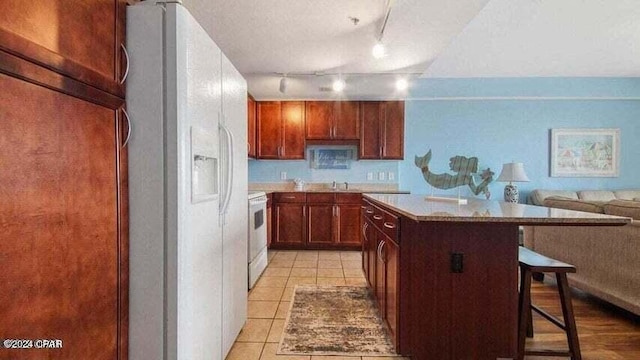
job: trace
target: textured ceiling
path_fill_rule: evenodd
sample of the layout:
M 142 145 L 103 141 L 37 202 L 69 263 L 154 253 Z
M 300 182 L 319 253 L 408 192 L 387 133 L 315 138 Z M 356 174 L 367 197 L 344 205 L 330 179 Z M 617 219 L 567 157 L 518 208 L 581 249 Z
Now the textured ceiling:
M 248 81 L 250 92 L 258 99 L 328 99 L 338 97 L 358 99 L 401 98 L 407 94 L 396 92 L 393 84 L 398 77 L 516 77 L 545 76 L 640 76 L 640 0 L 396 0 L 383 39 L 389 53 L 384 59 L 376 60 L 370 55 L 383 19 L 386 0 L 274 0 L 270 1 L 242 0 L 184 0 L 185 5 L 209 33 Z M 326 90 L 341 73 L 348 86 L 341 95 Z M 278 92 L 280 76 L 275 73 L 293 73 L 285 94 Z M 318 73 L 329 74 L 322 76 L 295 76 L 295 73 Z M 348 16 L 360 18 L 359 25 L 353 25 Z

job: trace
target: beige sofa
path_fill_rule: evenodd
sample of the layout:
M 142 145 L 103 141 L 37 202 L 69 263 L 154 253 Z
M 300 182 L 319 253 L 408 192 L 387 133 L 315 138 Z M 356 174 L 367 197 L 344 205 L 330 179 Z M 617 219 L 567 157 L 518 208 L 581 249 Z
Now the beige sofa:
M 603 213 L 634 218 L 634 222 L 628 225 L 619 227 L 611 226 L 598 227 L 590 226 L 524 226 L 524 246 L 545 255 L 575 265 L 578 273 L 568 275 L 571 286 L 578 288 L 634 313 L 640 315 L 640 190 L 600 191 L 581 191 L 577 192 L 565 191 L 534 190 L 529 197 L 529 204 L 583 211 Z

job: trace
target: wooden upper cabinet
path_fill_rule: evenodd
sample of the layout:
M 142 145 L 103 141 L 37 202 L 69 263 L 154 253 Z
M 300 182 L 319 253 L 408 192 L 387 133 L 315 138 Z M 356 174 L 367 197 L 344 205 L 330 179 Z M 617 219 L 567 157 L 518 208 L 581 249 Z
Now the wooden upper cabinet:
M 3 0 L 0 15 L 0 49 L 8 52 L 79 81 L 123 98 L 125 86 L 121 82 L 126 72 L 127 63 L 124 51 L 125 32 L 126 0 L 57 0 L 41 1 Z
M 282 129 L 283 133 L 282 138 L 282 149 L 279 159 L 305 159 L 305 102 L 282 102 Z
M 339 101 L 334 103 L 334 130 L 333 137 L 334 139 L 355 140 L 359 139 L 360 119 L 359 115 L 360 111 L 359 101 Z
M 384 103 L 384 115 L 383 122 L 381 127 L 382 131 L 382 159 L 389 159 L 402 160 L 404 157 L 404 101 L 389 101 Z
M 359 102 L 355 101 L 306 101 L 306 138 L 310 140 L 357 140 L 359 137 L 359 111 Z
M 305 159 L 305 107 L 304 102 L 299 102 L 259 101 L 257 104 L 257 158 L 262 159 Z
M 331 139 L 333 132 L 333 101 L 306 101 L 306 138 L 312 140 L 320 140 Z
M 360 127 L 360 136 L 359 159 L 380 159 L 382 153 L 381 142 L 381 123 L 380 119 L 382 118 L 381 109 L 381 102 L 361 102 L 360 109 L 361 124 Z
M 282 140 L 282 136 L 281 103 L 276 101 L 272 102 L 263 102 L 261 101 L 257 103 L 257 157 L 261 159 L 278 159 L 281 152 Z
M 248 157 L 255 158 L 257 153 L 256 148 L 256 102 L 252 97 L 248 96 Z
M 404 101 L 386 101 L 384 102 L 361 102 L 360 109 L 360 159 L 377 159 L 402 160 L 404 153 Z

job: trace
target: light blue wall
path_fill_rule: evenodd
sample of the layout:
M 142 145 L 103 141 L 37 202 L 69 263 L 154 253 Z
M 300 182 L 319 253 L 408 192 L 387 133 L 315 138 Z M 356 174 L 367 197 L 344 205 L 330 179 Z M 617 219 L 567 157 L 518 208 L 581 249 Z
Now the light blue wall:
M 400 188 L 409 190 L 413 193 L 431 193 L 420 171 L 414 164 L 414 155 L 423 155 L 431 148 L 433 153 L 431 164 L 433 172 L 449 172 L 449 158 L 455 155 L 478 156 L 480 168 L 490 167 L 498 176 L 504 162 L 523 162 L 531 183 L 517 183 L 521 191 L 521 202 L 524 202 L 529 191 L 536 188 L 555 189 L 603 189 L 640 188 L 640 78 L 620 79 L 595 78 L 591 79 L 531 78 L 527 79 L 424 79 L 412 90 L 411 97 L 418 100 L 407 101 L 405 113 L 405 160 L 399 164 Z M 549 170 L 550 132 L 551 128 L 621 128 L 621 144 L 620 176 L 616 178 L 550 178 Z M 493 182 L 490 186 L 493 199 L 501 199 L 504 183 Z M 468 188 L 461 193 L 468 195 Z
M 333 181 L 341 182 L 360 183 L 398 183 L 398 161 L 375 161 L 365 160 L 357 161 L 355 160 L 351 161 L 351 168 L 347 170 L 314 169 L 311 167 L 312 151 L 319 148 L 328 149 L 342 149 L 346 148 L 353 149 L 355 158 L 358 150 L 355 146 L 351 147 L 341 146 L 307 146 L 307 159 L 294 161 L 268 160 L 249 160 L 249 182 L 285 182 L 280 179 L 280 172 L 287 172 L 287 182 L 291 182 L 291 179 L 300 178 L 307 182 L 323 183 L 324 182 L 329 183 Z M 385 172 L 385 180 L 382 181 L 378 180 L 378 172 Z M 367 172 L 372 172 L 375 178 L 371 181 L 367 180 Z M 388 180 L 389 171 L 394 174 L 394 180 Z

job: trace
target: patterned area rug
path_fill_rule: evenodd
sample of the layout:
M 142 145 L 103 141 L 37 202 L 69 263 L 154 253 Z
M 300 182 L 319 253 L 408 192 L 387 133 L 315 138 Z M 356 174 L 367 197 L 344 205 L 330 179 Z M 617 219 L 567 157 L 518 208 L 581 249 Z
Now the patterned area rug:
M 290 310 L 288 314 L 279 348 L 278 354 L 331 355 L 370 356 L 396 356 L 394 348 L 380 317 L 374 302 L 366 287 L 350 286 L 297 286 Z

